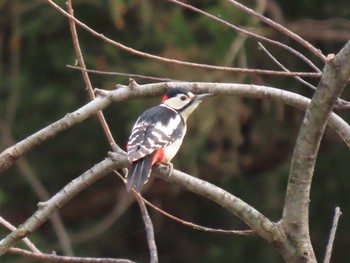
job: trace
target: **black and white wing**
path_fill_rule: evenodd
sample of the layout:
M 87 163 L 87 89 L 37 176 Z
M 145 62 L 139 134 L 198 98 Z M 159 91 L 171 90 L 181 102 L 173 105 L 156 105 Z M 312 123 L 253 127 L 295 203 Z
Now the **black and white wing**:
M 132 130 L 127 146 L 128 154 L 128 158 L 131 163 L 142 158 L 152 153 L 158 149 L 164 148 L 183 136 L 185 124 L 181 116 L 175 111 L 164 106 L 156 106 L 146 111 L 139 117 Z

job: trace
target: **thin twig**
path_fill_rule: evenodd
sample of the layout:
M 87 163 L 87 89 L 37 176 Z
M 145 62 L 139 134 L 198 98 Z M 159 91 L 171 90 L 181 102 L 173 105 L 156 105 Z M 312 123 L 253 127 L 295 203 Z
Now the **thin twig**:
M 77 57 L 78 63 L 82 69 L 86 69 L 85 63 L 84 60 L 80 46 L 78 37 L 75 25 L 74 14 L 74 12 L 72 6 L 72 1 L 68 0 L 67 5 L 68 11 L 70 15 L 69 20 L 70 28 L 76 55 Z M 97 114 L 100 123 L 102 127 L 106 137 L 112 149 L 116 152 L 120 152 L 120 148 L 116 143 L 110 130 L 103 114 L 100 110 Z M 95 95 L 87 71 L 81 71 L 83 76 L 84 82 L 85 82 L 87 91 L 91 100 L 95 99 Z
M 333 247 L 335 236 L 338 224 L 339 219 L 342 213 L 339 207 L 336 207 L 335 210 L 334 218 L 333 219 L 333 223 L 330 234 L 329 240 L 327 245 L 326 252 L 324 260 L 324 263 L 329 263 L 331 258 Z
M 42 252 L 36 247 L 34 243 L 32 243 L 27 237 L 23 239 L 23 241 L 27 246 L 27 247 L 35 253 L 40 254 L 42 254 Z M 4 226 L 11 231 L 15 231 L 16 229 L 16 227 L 2 217 L 0 215 L 0 224 Z
M 339 110 L 343 110 L 350 109 L 350 102 L 342 99 L 340 98 L 339 97 L 334 108 Z
M 140 207 L 140 209 L 145 226 L 146 231 L 147 235 L 147 239 L 150 252 L 150 263 L 158 263 L 158 255 L 156 243 L 155 244 L 154 230 L 152 222 L 147 210 L 146 206 L 143 200 L 137 192 L 133 189 L 132 189 L 138 203 Z
M 176 0 L 167 0 L 178 5 L 184 7 L 200 14 L 208 17 L 213 20 L 225 25 L 228 27 L 233 29 L 238 32 L 257 39 L 261 41 L 267 42 L 279 47 L 280 47 L 288 51 L 301 59 L 311 67 L 317 73 L 313 73 L 316 77 L 320 77 L 321 73 L 320 69 L 307 58 L 302 54 L 294 49 L 280 42 L 259 35 L 249 31 L 245 30 L 226 21 L 220 18 L 215 16 L 195 7 L 181 2 Z M 299 74 L 297 74 L 297 76 L 302 76 Z M 286 72 L 285 72 L 285 74 L 290 74 Z
M 49 220 L 54 232 L 56 235 L 60 246 L 64 254 L 68 256 L 73 256 L 74 254 L 71 242 L 70 237 L 62 219 L 58 211 L 53 213 Z M 29 164 L 26 158 L 21 158 L 18 162 L 18 167 L 23 175 L 27 180 L 38 197 L 42 201 L 48 200 L 51 196 L 43 184 L 34 172 L 32 168 Z
M 97 37 L 110 44 L 116 47 L 132 54 L 146 58 L 168 63 L 184 66 L 193 67 L 209 70 L 217 70 L 221 71 L 241 73 L 254 74 L 260 74 L 282 76 L 300 76 L 314 78 L 320 78 L 320 73 L 304 72 L 296 72 L 290 73 L 282 71 L 266 70 L 260 69 L 256 69 L 238 68 L 217 66 L 205 64 L 182 61 L 174 59 L 171 59 L 147 53 L 131 48 L 109 38 L 97 32 L 86 25 L 79 20 L 69 14 L 61 8 L 51 0 L 46 1 L 61 13 L 67 17 L 72 19 L 75 23 L 88 32 L 92 35 Z
M 11 91 L 7 100 L 6 111 L 6 121 L 11 130 L 13 126 L 14 122 L 18 108 L 18 101 L 20 93 L 21 84 L 20 83 L 20 70 L 21 48 L 21 16 L 18 9 L 19 5 L 19 1 L 11 1 L 10 4 L 12 32 L 11 36 L 11 43 L 17 43 L 11 46 L 9 57 L 10 55 L 10 77 Z
M 261 21 L 273 28 L 277 30 L 287 36 L 293 39 L 305 47 L 309 50 L 317 57 L 322 61 L 325 62 L 326 60 L 326 56 L 322 54 L 320 50 L 316 48 L 310 43 L 298 35 L 288 29 L 280 24 L 279 24 L 272 20 L 245 6 L 241 4 L 234 0 L 225 0 L 241 10 L 249 15 L 255 16 L 256 17 Z
M 45 262 L 51 262 L 72 263 L 134 263 L 136 262 L 126 259 L 102 258 L 76 257 L 60 256 L 53 254 L 39 254 L 33 253 L 29 251 L 17 248 L 9 248 L 8 253 L 20 255 L 32 258 L 38 260 L 42 261 L 45 260 Z
M 249 235 L 255 233 L 251 230 L 231 230 L 217 229 L 206 227 L 183 220 L 175 216 L 170 214 L 159 208 L 150 202 L 140 195 L 140 198 L 149 206 L 164 215 L 176 221 L 177 222 L 195 229 L 207 232 L 219 233 L 228 234 L 245 235 Z
M 261 42 L 258 42 L 259 47 L 268 55 L 271 60 L 285 71 L 288 72 L 290 72 L 290 70 L 289 70 L 273 56 L 262 44 Z M 306 86 L 313 90 L 316 90 L 316 87 L 313 85 L 309 83 L 300 77 L 296 76 L 294 78 Z
M 229 50 L 228 54 L 225 55 L 225 61 L 224 65 L 227 66 L 231 64 L 235 59 L 239 53 L 238 52 L 244 44 L 246 41 L 248 37 L 248 35 L 244 34 L 242 35 L 238 35 L 237 37 L 232 43 Z M 265 12 L 267 1 L 268 0 L 257 0 L 256 12 L 261 13 Z M 255 27 L 259 20 L 254 17 L 250 17 L 249 21 L 247 23 L 247 27 Z
M 69 68 L 95 74 L 111 75 L 116 76 L 120 76 L 132 78 L 136 78 L 145 79 L 149 80 L 166 82 L 169 81 L 180 81 L 178 80 L 167 78 L 163 78 L 150 76 L 144 75 L 127 73 L 115 72 L 101 71 L 88 69 L 70 65 L 65 65 Z
M 217 229 L 206 227 L 186 221 L 175 216 L 167 212 L 166 212 L 153 204 L 146 199 L 139 193 L 135 191 L 134 192 L 138 197 L 142 199 L 144 203 L 145 203 L 152 208 L 167 217 L 177 222 L 190 227 L 197 230 L 201 230 L 207 232 L 219 233 L 230 234 L 245 235 L 249 235 L 253 233 L 253 231 L 251 230 L 231 230 Z M 124 178 L 121 174 L 116 171 L 113 172 L 125 183 L 125 179 Z

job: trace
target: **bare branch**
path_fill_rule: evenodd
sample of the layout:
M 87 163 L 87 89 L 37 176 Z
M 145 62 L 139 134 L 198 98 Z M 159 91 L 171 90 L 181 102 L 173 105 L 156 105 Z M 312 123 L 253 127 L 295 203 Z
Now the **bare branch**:
M 350 109 L 350 102 L 339 98 L 338 99 L 334 108 L 337 109 L 341 110 L 345 110 Z
M 111 72 L 94 70 L 78 67 L 70 65 L 67 65 L 68 68 L 78 70 L 85 71 L 89 73 L 107 75 L 120 76 L 132 78 L 137 78 L 150 80 L 157 81 L 165 82 L 172 81 L 179 81 L 181 80 L 177 80 L 168 78 L 163 78 L 150 76 L 137 74 L 124 73 L 118 72 Z
M 158 165 L 156 171 L 156 175 L 162 179 L 169 182 L 178 184 L 184 187 L 188 190 L 215 202 L 234 215 L 241 219 L 247 225 L 252 228 L 253 232 L 260 236 L 279 251 L 285 258 L 290 256 L 292 252 L 288 247 L 292 246 L 278 223 L 274 223 L 267 218 L 253 207 L 246 203 L 242 200 L 230 193 L 210 183 L 174 169 L 170 177 L 167 168 L 162 165 Z
M 19 10 L 19 1 L 11 1 L 10 4 L 12 32 L 11 36 L 11 42 L 15 43 L 10 50 L 10 71 L 11 91 L 8 98 L 6 108 L 6 121 L 9 127 L 12 127 L 15 117 L 17 111 L 18 101 L 20 93 L 21 84 L 20 83 L 20 70 L 21 36 L 21 18 Z
M 339 219 L 342 213 L 339 207 L 336 207 L 334 216 L 333 220 L 333 224 L 331 230 L 329 240 L 327 245 L 326 252 L 324 260 L 324 263 L 330 263 L 331 255 L 332 255 L 333 245 L 337 228 Z
M 70 28 L 73 40 L 75 51 L 77 57 L 78 63 L 82 69 L 86 69 L 86 68 L 82 53 L 80 46 L 78 37 L 75 25 L 75 21 L 72 19 L 74 16 L 74 12 L 72 6 L 72 2 L 73 1 L 69 0 L 67 2 L 68 11 L 70 15 L 69 20 Z M 103 114 L 100 110 L 97 114 L 100 123 L 102 127 L 106 137 L 109 142 L 111 147 L 115 152 L 119 152 L 121 150 L 120 148 L 116 143 L 110 130 Z M 95 95 L 87 71 L 81 71 L 90 99 L 91 100 L 95 99 Z
M 70 238 L 66 228 L 61 217 L 57 211 L 51 215 L 50 222 L 55 234 L 56 234 L 59 244 L 64 254 L 68 256 L 73 256 L 73 250 Z M 17 163 L 19 169 L 22 173 L 27 179 L 41 201 L 45 201 L 49 199 L 50 195 L 42 183 L 34 173 L 32 169 L 26 159 L 20 159 Z
M 155 241 L 153 225 L 145 204 L 143 200 L 137 192 L 133 189 L 132 188 L 135 197 L 139 204 L 142 216 L 144 222 L 147 235 L 147 239 L 150 252 L 150 263 L 158 263 L 158 256 L 157 247 Z
M 321 60 L 324 62 L 326 61 L 326 56 L 324 56 L 320 50 L 316 48 L 311 44 L 301 37 L 283 26 L 266 17 L 247 7 L 241 4 L 234 0 L 225 0 L 230 3 L 244 12 L 250 15 L 252 15 L 256 17 L 263 22 L 287 36 L 293 39 L 305 47 Z
M 242 47 L 244 47 L 244 43 L 245 43 L 249 36 L 246 34 L 239 34 L 233 41 L 230 47 L 229 51 L 225 56 L 225 61 L 224 65 L 227 66 L 233 64 L 234 61 Z M 268 0 L 258 0 L 256 4 L 256 12 L 260 13 L 261 14 L 265 12 L 267 5 Z M 246 24 L 247 27 L 255 27 L 259 22 L 259 20 L 252 16 Z
M 107 97 L 97 97 L 97 98 L 83 107 L 72 113 L 68 114 L 63 118 L 38 131 L 30 136 L 19 142 L 13 146 L 6 149 L 0 155 L 0 173 L 8 168 L 21 156 L 28 152 L 32 148 L 53 137 L 59 133 L 95 114 L 100 110 L 108 106 L 112 101 Z
M 311 262 L 316 262 L 316 260 L 311 243 L 309 232 L 309 204 L 310 192 L 313 174 L 320 143 L 331 112 L 337 100 L 344 88 L 347 84 L 350 76 L 350 40 L 337 55 L 328 55 L 327 62 L 321 80 L 315 93 L 306 111 L 304 119 L 299 132 L 294 151 L 289 178 L 287 189 L 282 221 L 283 226 L 290 237 L 295 243 L 297 252 L 294 258 L 300 260 L 307 258 Z
M 58 209 L 83 190 L 112 171 L 121 168 L 130 166 L 126 154 L 120 154 L 110 153 L 109 157 L 81 175 L 68 184 L 60 191 L 47 201 L 38 204 L 38 210 L 17 229 L 0 241 L 0 255 L 4 254 L 11 247 L 18 241 L 34 231 L 41 225 Z M 236 215 L 240 218 L 247 224 L 252 227 L 254 231 L 270 242 L 278 240 L 281 242 L 282 234 L 279 230 L 278 226 L 271 222 L 265 217 L 252 207 L 245 203 L 241 200 L 225 191 L 213 185 L 185 174 L 178 171 L 174 170 L 170 180 L 178 183 L 195 192 L 199 193 L 216 202 Z
M 138 98 L 146 96 L 153 96 L 163 94 L 167 88 L 176 87 L 180 86 L 191 90 L 194 92 L 211 92 L 218 95 L 230 95 L 243 96 L 258 99 L 273 99 L 304 111 L 311 100 L 295 93 L 270 87 L 250 84 L 216 83 L 194 82 L 167 82 L 165 83 L 156 83 L 143 85 L 139 85 L 132 89 L 127 86 L 118 85 L 118 89 L 112 91 L 102 90 L 98 90 L 100 95 L 95 99 L 79 109 L 73 112 L 68 114 L 63 118 L 42 129 L 0 153 L 0 173 L 4 171 L 12 165 L 18 158 L 26 153 L 39 144 L 55 136 L 59 133 L 75 125 L 92 116 L 97 112 L 105 108 L 110 105 L 112 101 L 117 102 L 123 101 L 134 98 Z M 342 119 L 338 115 L 331 113 L 329 121 L 330 127 L 335 130 L 350 148 L 350 126 Z
M 294 55 L 298 57 L 308 64 L 316 73 L 312 73 L 316 75 L 320 76 L 321 71 L 318 68 L 315 64 L 314 64 L 307 58 L 304 55 L 290 47 L 280 42 L 264 37 L 249 31 L 243 29 L 228 22 L 224 20 L 192 6 L 181 2 L 176 0 L 167 0 L 178 5 L 189 9 L 200 14 L 208 17 L 213 20 L 225 25 L 230 28 L 234 29 L 238 32 L 257 39 L 271 44 L 282 48 L 288 51 Z M 302 75 L 297 74 L 297 76 L 301 76 Z
M 199 230 L 207 232 L 218 233 L 228 234 L 243 235 L 248 235 L 253 234 L 253 230 L 231 230 L 217 229 L 205 227 L 191 222 L 186 221 L 168 213 L 161 209 L 156 206 L 150 202 L 140 195 L 140 196 L 145 203 L 152 208 L 169 218 L 184 225 L 188 226 L 196 230 Z
M 19 240 L 21 240 L 29 234 L 32 233 L 49 218 L 52 214 L 80 192 L 109 173 L 118 168 L 127 167 L 129 163 L 125 155 L 120 154 L 110 153 L 108 157 L 103 161 L 99 163 L 68 184 L 60 191 L 47 201 L 38 204 L 38 210 L 14 231 L 0 241 L 0 256 L 2 255 Z
M 272 61 L 285 71 L 288 72 L 290 72 L 290 70 L 289 70 L 274 57 L 260 42 L 258 44 L 261 49 L 265 52 Z M 294 78 L 306 86 L 313 90 L 316 90 L 316 87 L 299 77 L 297 76 Z
M 39 200 L 44 201 L 49 199 L 50 195 L 48 191 L 42 183 L 29 164 L 26 158 L 20 158 L 17 163 L 17 167 L 23 177 L 28 183 L 31 187 L 39 199 Z M 58 213 L 54 213 L 50 219 L 50 222 L 54 231 L 56 235 L 61 248 L 66 255 L 73 255 L 73 251 L 68 233 L 60 216 Z M 10 131 L 10 128 L 7 123 L 6 123 L 0 119 L 0 126 L 3 132 L 1 133 L 3 134 L 2 138 L 5 145 L 11 145 L 15 144 L 15 142 Z
M 88 26 L 69 14 L 52 1 L 48 0 L 46 1 L 61 13 L 67 17 L 73 20 L 78 25 L 93 35 L 116 47 L 132 54 L 146 58 L 168 63 L 189 67 L 193 67 L 210 70 L 218 70 L 222 71 L 243 73 L 262 74 L 281 76 L 299 76 L 317 78 L 321 77 L 319 73 L 299 72 L 287 73 L 289 72 L 258 69 L 253 69 L 237 68 L 216 66 L 198 63 L 195 63 L 166 58 L 159 56 L 139 51 L 124 45 L 107 37 L 97 32 L 89 27 Z
M 34 243 L 31 242 L 28 238 L 24 238 L 23 241 L 27 246 L 27 247 L 35 253 L 38 254 L 42 254 L 42 252 L 36 247 Z M 8 229 L 12 231 L 15 231 L 16 229 L 16 227 L 2 217 L 0 215 L 0 224 L 4 226 Z
M 8 253 L 20 255 L 32 258 L 38 260 L 48 262 L 72 263 L 134 263 L 136 262 L 130 260 L 124 259 L 102 258 L 77 257 L 59 256 L 55 254 L 40 254 L 29 252 L 29 251 L 17 248 L 9 248 Z

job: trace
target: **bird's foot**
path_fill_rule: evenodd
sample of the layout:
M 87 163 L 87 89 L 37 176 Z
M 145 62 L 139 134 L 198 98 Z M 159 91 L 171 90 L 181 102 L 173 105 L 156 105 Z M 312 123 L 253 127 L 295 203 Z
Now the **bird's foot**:
M 166 166 L 168 175 L 168 178 L 170 178 L 172 174 L 174 167 L 173 169 L 173 164 L 171 162 L 163 164 Z

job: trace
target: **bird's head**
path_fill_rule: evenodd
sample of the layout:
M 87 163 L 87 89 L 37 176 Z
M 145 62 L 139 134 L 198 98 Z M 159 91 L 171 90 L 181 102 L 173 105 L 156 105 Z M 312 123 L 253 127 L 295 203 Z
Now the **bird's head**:
M 185 120 L 187 119 L 189 115 L 193 112 L 203 99 L 210 96 L 214 96 L 213 95 L 212 93 L 208 93 L 196 95 L 189 91 L 183 88 L 172 88 L 167 91 L 167 93 L 163 96 L 162 103 L 171 108 L 179 112 Z

